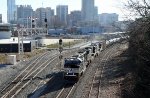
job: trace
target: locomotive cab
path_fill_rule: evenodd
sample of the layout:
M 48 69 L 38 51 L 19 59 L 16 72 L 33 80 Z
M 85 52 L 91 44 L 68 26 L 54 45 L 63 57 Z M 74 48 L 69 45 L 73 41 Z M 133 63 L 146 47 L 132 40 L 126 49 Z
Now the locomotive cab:
M 74 78 L 78 79 L 83 73 L 85 71 L 86 67 L 84 66 L 83 59 L 80 59 L 78 54 L 78 57 L 77 55 L 76 55 L 77 56 L 73 56 L 70 58 L 65 59 L 64 66 L 64 79 Z

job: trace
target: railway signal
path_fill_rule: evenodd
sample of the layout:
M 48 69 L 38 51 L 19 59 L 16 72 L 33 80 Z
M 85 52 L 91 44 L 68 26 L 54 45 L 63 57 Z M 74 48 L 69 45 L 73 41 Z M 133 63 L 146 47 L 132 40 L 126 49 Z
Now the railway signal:
M 61 54 L 63 50 L 63 43 L 62 39 L 59 39 L 59 47 L 60 57 L 59 55 L 60 63 L 60 70 L 62 66 L 61 67 L 62 63 L 63 55 Z
M 59 52 L 61 53 L 63 50 L 63 43 L 62 39 L 59 39 Z
M 35 21 L 36 20 L 32 19 L 32 28 L 35 28 Z
M 47 22 L 47 18 L 44 19 L 45 24 L 45 28 L 47 28 L 48 27 Z
M 59 45 L 62 45 L 62 39 L 59 39 Z

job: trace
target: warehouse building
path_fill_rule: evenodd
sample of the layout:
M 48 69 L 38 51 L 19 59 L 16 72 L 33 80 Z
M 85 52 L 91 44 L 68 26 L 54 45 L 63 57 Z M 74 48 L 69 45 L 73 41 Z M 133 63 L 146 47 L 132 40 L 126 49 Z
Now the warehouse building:
M 0 39 L 0 53 L 18 53 L 18 38 L 12 38 L 10 39 Z M 24 40 L 23 43 L 24 52 L 30 52 L 35 48 L 37 47 L 37 41 L 35 40 Z

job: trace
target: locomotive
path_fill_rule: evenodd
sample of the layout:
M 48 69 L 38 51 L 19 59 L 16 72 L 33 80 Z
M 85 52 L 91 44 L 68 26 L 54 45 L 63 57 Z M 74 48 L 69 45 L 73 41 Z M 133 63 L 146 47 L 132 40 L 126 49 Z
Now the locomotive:
M 64 61 L 64 72 L 63 76 L 64 74 L 64 79 L 73 79 L 71 78 L 79 79 L 85 71 L 88 66 L 92 61 L 100 52 L 101 44 L 99 43 L 92 43 L 92 44 L 80 50 L 76 53 L 77 54 L 72 56 L 68 58 L 65 58 Z

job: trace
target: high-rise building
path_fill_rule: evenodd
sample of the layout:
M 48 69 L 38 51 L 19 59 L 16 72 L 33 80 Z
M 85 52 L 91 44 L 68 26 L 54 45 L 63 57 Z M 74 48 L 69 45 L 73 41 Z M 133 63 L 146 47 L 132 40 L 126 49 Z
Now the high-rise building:
M 101 25 L 105 26 L 112 25 L 117 21 L 118 21 L 118 17 L 119 15 L 115 13 L 103 13 L 99 15 L 99 21 Z
M 94 8 L 94 12 L 93 10 L 94 14 L 94 20 L 98 21 L 98 7 L 96 5 Z
M 59 20 L 62 24 L 67 24 L 67 20 L 68 10 L 68 6 L 66 5 L 58 5 L 56 9 L 56 14 Z
M 78 25 L 78 21 L 79 23 L 82 19 L 81 15 L 81 11 L 71 11 L 69 20 L 69 24 L 72 26 L 77 26 Z
M 21 24 L 26 27 L 28 26 L 29 28 L 29 24 L 31 28 L 31 18 L 33 15 L 33 10 L 31 6 L 32 5 L 19 5 L 21 6 L 17 6 L 17 20 L 18 24 Z
M 94 0 L 82 0 L 82 19 L 85 21 L 90 21 L 94 19 Z
M 15 0 L 7 0 L 7 22 L 12 23 L 14 23 L 16 21 L 17 17 L 17 8 L 15 2 Z
M 22 18 L 26 18 L 31 17 L 33 13 L 33 9 L 32 9 L 31 5 L 21 5 L 17 7 L 17 19 Z
M 53 15 L 54 17 L 54 10 L 49 7 L 45 8 L 40 8 L 36 9 L 35 13 L 35 17 L 37 20 L 37 26 L 42 27 L 45 25 L 45 19 L 47 19 L 48 24 L 48 28 L 51 24 L 51 19 Z
M 0 23 L 2 23 L 2 14 L 0 14 Z
M 45 8 L 37 8 L 35 14 L 35 15 L 37 19 L 37 26 L 42 27 L 44 26 L 44 21 L 46 17 L 46 12 Z
M 46 12 L 46 16 L 48 25 L 48 27 L 51 27 L 52 23 L 52 18 L 54 15 L 54 9 L 49 8 L 51 7 L 46 7 L 48 8 L 45 8 Z

